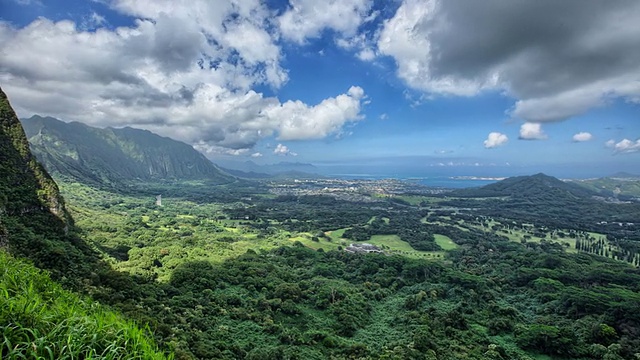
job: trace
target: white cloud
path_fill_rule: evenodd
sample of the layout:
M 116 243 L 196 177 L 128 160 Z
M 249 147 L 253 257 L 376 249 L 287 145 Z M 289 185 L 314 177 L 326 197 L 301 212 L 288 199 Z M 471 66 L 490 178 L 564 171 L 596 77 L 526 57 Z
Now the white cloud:
M 523 123 L 520 129 L 520 134 L 519 139 L 524 140 L 541 140 L 548 139 L 546 135 L 543 131 L 540 123 Z
M 309 106 L 300 101 L 289 101 L 266 108 L 263 113 L 271 122 L 278 122 L 273 124 L 278 133 L 278 138 L 284 140 L 323 138 L 331 134 L 338 133 L 345 123 L 357 121 L 362 119 L 360 113 L 362 100 L 365 96 L 362 88 L 355 86 L 349 89 L 347 93 L 336 97 L 323 100 L 319 105 Z
M 278 144 L 274 150 L 274 154 L 282 156 L 289 156 L 287 155 L 293 156 L 297 156 L 297 153 L 290 151 L 290 149 L 286 146 L 282 144 Z
M 580 132 L 576 134 L 575 134 L 572 139 L 575 142 L 584 142 L 589 141 L 593 139 L 593 135 L 591 133 L 587 132 Z
M 336 45 L 346 50 L 355 51 L 355 56 L 362 61 L 368 62 L 373 60 L 376 58 L 377 54 L 375 50 L 374 45 L 371 40 L 367 38 L 367 34 L 362 33 L 357 35 L 350 38 L 344 38 L 344 37 L 336 39 Z
M 505 144 L 509 141 L 507 135 L 497 132 L 491 132 L 488 136 L 488 137 L 484 142 L 484 147 L 488 149 L 496 148 Z
M 97 12 L 93 12 L 89 15 L 84 17 L 79 27 L 80 29 L 85 30 L 91 30 L 96 29 L 103 26 L 108 25 L 108 23 L 105 17 L 96 13 Z
M 225 155 L 238 156 L 245 155 L 250 149 L 231 149 L 219 146 L 213 145 L 204 142 L 200 142 L 193 145 L 194 149 L 208 155 Z
M 509 2 L 499 1 L 473 2 L 457 0 L 403 0 L 393 17 L 385 21 L 377 41 L 377 51 L 394 59 L 397 65 L 397 74 L 409 87 L 425 92 L 428 96 L 439 95 L 473 96 L 485 90 L 501 91 L 518 100 L 510 114 L 530 123 L 564 120 L 608 103 L 610 99 L 621 97 L 629 101 L 640 102 L 640 24 L 637 20 L 640 16 L 640 2 L 618 2 L 604 8 L 597 3 L 570 1 L 561 5 L 553 1 L 537 2 Z
M 389 117 L 387 113 L 383 113 L 379 116 L 380 120 L 387 120 Z
M 205 1 L 189 2 L 189 6 L 177 6 L 171 1 L 120 1 L 113 3 L 117 10 L 149 20 L 137 20 L 134 26 L 114 29 L 100 28 L 92 32 L 82 31 L 71 21 L 53 22 L 42 17 L 21 30 L 0 22 L 0 43 L 4 44 L 0 57 L 0 81 L 20 116 L 29 116 L 35 113 L 83 122 L 96 126 L 132 126 L 146 129 L 187 142 L 210 154 L 231 152 L 238 154 L 240 149 L 249 149 L 260 139 L 274 135 L 287 140 L 318 138 L 340 132 L 346 123 L 360 120 L 364 90 L 353 86 L 347 93 L 327 98 L 316 105 L 295 101 L 282 102 L 251 90 L 257 84 L 267 84 L 277 88 L 287 80 L 287 73 L 280 66 L 281 53 L 272 35 L 263 28 L 269 14 L 258 1 L 239 1 L 234 5 Z
M 370 61 L 374 59 L 375 59 L 376 55 L 374 51 L 370 48 L 366 48 L 358 52 L 356 56 L 361 60 L 364 61 Z
M 256 153 L 252 153 L 251 156 L 251 157 L 256 158 L 262 157 L 263 155 L 263 154 L 259 152 L 254 152 Z
M 430 35 L 433 29 L 431 27 L 438 23 L 437 18 L 438 3 L 434 0 L 405 0 L 398 9 L 394 17 L 385 21 L 384 26 L 378 39 L 377 46 L 381 54 L 393 57 L 396 61 L 398 68 L 398 76 L 407 83 L 410 87 L 430 93 L 470 96 L 476 94 L 484 87 L 489 87 L 493 85 L 489 81 L 485 84 L 481 81 L 454 75 L 438 75 L 433 73 L 430 64 L 433 57 Z
M 640 139 L 633 141 L 628 139 L 624 139 L 616 143 L 616 140 L 611 139 L 605 143 L 606 146 L 614 149 L 614 153 L 633 153 L 640 152 Z
M 39 6 L 43 6 L 42 2 L 38 0 L 14 0 L 14 2 L 20 5 L 25 6 L 29 6 L 34 5 Z
M 301 44 L 305 42 L 307 38 L 312 38 L 319 37 L 324 29 L 330 29 L 347 37 L 353 36 L 362 23 L 370 20 L 371 12 L 373 1 L 369 0 L 328 0 L 324 1 L 310 0 L 290 0 L 290 7 L 277 19 L 281 33 L 285 39 Z

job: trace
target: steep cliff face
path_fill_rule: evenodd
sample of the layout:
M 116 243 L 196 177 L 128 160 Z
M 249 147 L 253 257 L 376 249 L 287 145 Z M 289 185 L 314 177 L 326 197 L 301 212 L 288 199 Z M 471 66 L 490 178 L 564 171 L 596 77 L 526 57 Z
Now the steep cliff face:
M 0 175 L 0 214 L 9 215 L 22 215 L 39 212 L 47 212 L 54 215 L 66 223 L 69 219 L 64 207 L 64 203 L 56 184 L 42 166 L 30 152 L 29 145 L 24 131 L 4 92 L 0 88 Z
M 175 180 L 205 179 L 224 183 L 230 181 L 231 177 L 221 171 L 205 157 L 187 144 L 154 134 L 148 131 L 130 128 L 117 129 L 109 128 L 103 129 L 91 127 L 80 123 L 66 123 L 54 118 L 36 116 L 22 120 L 32 151 L 50 172 L 92 184 L 116 184 L 123 181 L 138 180 L 148 181 L 153 180 Z
M 31 153 L 25 133 L 4 92 L 0 88 L 0 247 L 17 256 L 31 259 L 37 266 L 51 270 L 53 275 L 57 277 L 67 276 L 81 267 L 85 260 L 93 256 L 91 250 L 77 238 L 69 234 L 69 229 L 73 227 L 72 221 L 64 206 L 64 201 L 59 192 L 57 185 Z

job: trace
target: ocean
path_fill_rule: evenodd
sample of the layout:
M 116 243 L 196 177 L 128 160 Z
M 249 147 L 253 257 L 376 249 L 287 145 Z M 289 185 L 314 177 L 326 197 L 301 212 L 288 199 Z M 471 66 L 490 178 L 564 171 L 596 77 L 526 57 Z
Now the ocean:
M 415 183 L 431 187 L 446 188 L 461 188 L 478 187 L 497 182 L 503 178 L 491 178 L 471 176 L 447 176 L 443 175 L 433 176 L 403 176 L 396 174 L 347 174 L 341 173 L 339 174 L 327 174 L 328 177 L 332 177 L 342 179 L 378 180 L 387 179 L 393 179 Z

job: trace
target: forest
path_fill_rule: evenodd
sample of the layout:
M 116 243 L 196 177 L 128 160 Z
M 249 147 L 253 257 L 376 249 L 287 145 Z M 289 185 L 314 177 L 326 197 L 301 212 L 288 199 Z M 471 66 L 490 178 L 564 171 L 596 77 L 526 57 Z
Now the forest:
M 633 359 L 640 351 L 640 318 L 638 314 L 640 275 L 637 253 L 630 254 L 611 234 L 590 232 L 568 222 L 557 228 L 534 214 L 528 218 L 483 215 L 483 211 L 452 207 L 456 200 L 449 198 L 383 199 L 370 203 L 354 203 L 327 196 L 278 196 L 257 185 L 249 195 L 245 188 L 227 184 L 199 199 L 198 193 L 187 194 L 179 184 L 155 184 L 151 191 L 129 190 L 120 193 L 62 180 L 61 189 L 76 224 L 77 232 L 116 272 L 93 273 L 84 283 L 91 283 L 81 291 L 151 329 L 158 344 L 178 358 L 275 359 L 543 359 Z M 350 254 L 341 250 L 352 242 L 378 243 L 386 254 Z M 164 194 L 161 207 L 155 203 L 155 194 Z M 636 235 L 634 226 L 626 230 Z

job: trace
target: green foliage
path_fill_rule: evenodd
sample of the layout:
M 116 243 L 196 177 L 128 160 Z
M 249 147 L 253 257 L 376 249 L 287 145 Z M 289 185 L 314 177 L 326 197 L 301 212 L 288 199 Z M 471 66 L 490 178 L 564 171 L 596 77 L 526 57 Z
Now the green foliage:
M 62 289 L 59 285 L 53 283 L 47 275 L 30 265 L 14 259 L 4 252 L 0 250 L 0 332 L 2 336 L 0 346 L 0 357 L 10 359 L 26 358 L 51 359 L 163 359 L 167 358 L 148 337 L 148 329 L 142 330 L 132 322 L 96 303 L 79 297 Z
M 575 181 L 575 183 L 599 194 L 602 196 L 617 198 L 622 200 L 626 200 L 635 197 L 640 197 L 640 178 L 637 176 L 623 173 L 608 177 L 596 179 L 591 179 Z
M 22 123 L 34 154 L 52 174 L 69 177 L 87 184 L 120 187 L 128 181 L 138 180 L 206 179 L 211 182 L 226 183 L 233 181 L 231 176 L 223 173 L 203 155 L 184 143 L 156 135 L 148 131 L 130 128 L 115 129 L 111 128 L 101 129 L 92 127 L 79 123 L 66 123 L 50 117 L 44 118 L 35 116 L 28 119 L 23 119 Z
M 596 229 L 596 217 L 631 218 L 637 209 L 631 204 L 619 207 L 590 200 L 587 193 L 542 175 L 502 183 L 492 190 L 491 199 L 446 199 L 414 205 L 400 197 L 394 201 L 364 202 L 343 201 L 327 196 L 274 196 L 266 193 L 266 186 L 240 182 L 212 187 L 210 182 L 129 182 L 115 193 L 69 182 L 63 186 L 78 226 L 65 235 L 61 221 L 41 207 L 55 188 L 35 186 L 38 176 L 34 170 L 28 178 L 8 177 L 31 184 L 14 192 L 9 183 L 3 183 L 1 203 L 23 209 L 26 201 L 41 205 L 36 212 L 2 217 L 0 245 L 8 238 L 9 249 L 53 270 L 54 277 L 75 285 L 101 303 L 107 304 L 140 323 L 149 324 L 160 346 L 175 352 L 177 358 L 222 359 L 529 359 L 540 356 L 582 359 L 630 359 L 640 352 L 640 318 L 638 314 L 640 272 L 626 263 L 583 253 L 587 247 L 612 252 L 630 251 L 636 231 L 630 227 Z M 18 270 L 34 281 L 2 281 L 2 331 L 6 332 L 3 357 L 12 351 L 49 358 L 64 357 L 63 351 L 85 352 L 75 358 L 122 357 L 119 352 L 131 345 L 150 357 L 161 356 L 140 330 L 95 303 L 65 293 L 40 275 Z M 394 239 L 417 249 L 441 250 L 438 243 L 449 249 L 438 253 L 443 261 L 378 254 L 351 254 L 341 251 L 342 237 L 373 240 L 383 247 Z M 111 131 L 106 137 L 132 159 L 144 159 L 146 155 L 130 141 Z M 81 156 L 70 146 L 60 146 L 55 156 L 66 159 L 58 171 L 73 176 L 70 159 Z M 112 165 L 99 164 L 96 183 L 134 173 L 102 172 Z M 20 164 L 20 145 L 25 150 L 23 138 L 3 164 Z M 43 127 L 34 136 L 44 141 L 54 133 Z M 98 253 L 122 273 L 114 272 L 95 257 Z M 78 341 L 70 348 L 63 341 L 70 334 Z M 156 194 L 163 194 L 163 207 L 154 204 Z M 19 268 L 9 259 L 5 268 Z M 587 230 L 608 236 L 605 241 Z M 565 247 L 560 238 L 571 239 Z M 326 250 L 316 251 L 302 244 Z M 99 341 L 107 338 L 111 347 Z M 566 250 L 582 251 L 571 255 Z

